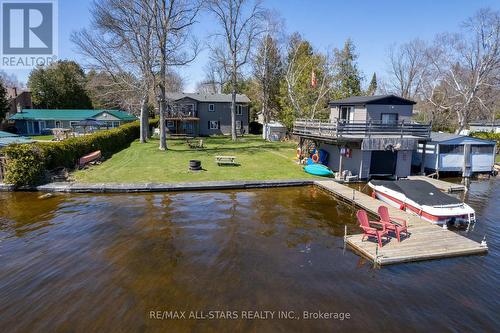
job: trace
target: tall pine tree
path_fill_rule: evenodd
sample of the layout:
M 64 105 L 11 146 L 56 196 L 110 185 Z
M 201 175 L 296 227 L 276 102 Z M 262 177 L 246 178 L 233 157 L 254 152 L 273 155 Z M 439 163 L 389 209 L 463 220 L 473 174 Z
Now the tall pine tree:
M 373 73 L 373 75 L 369 85 L 366 94 L 370 96 L 376 95 L 375 94 L 377 90 L 378 85 L 376 75 L 376 73 Z
M 362 94 L 361 87 L 362 75 L 358 69 L 357 60 L 358 56 L 355 52 L 355 47 L 351 39 L 347 39 L 342 50 L 336 49 L 334 50 L 335 70 L 334 82 L 337 88 L 333 90 L 333 97 L 337 99 L 346 98 L 352 96 L 358 96 Z

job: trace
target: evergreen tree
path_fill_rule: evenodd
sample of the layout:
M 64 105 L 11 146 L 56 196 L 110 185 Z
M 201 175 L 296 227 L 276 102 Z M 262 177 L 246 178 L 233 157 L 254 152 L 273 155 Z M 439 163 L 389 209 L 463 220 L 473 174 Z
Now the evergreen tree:
M 338 99 L 362 95 L 361 86 L 362 76 L 360 72 L 356 61 L 358 56 L 355 52 L 355 47 L 351 39 L 347 39 L 342 50 L 335 49 L 334 51 L 335 65 L 335 74 L 334 79 L 336 87 L 333 92 L 334 98 Z
M 3 82 L 0 80 L 0 123 L 5 119 L 10 107 L 9 106 L 9 102 L 7 96 L 7 91 L 5 87 Z
M 28 86 L 31 91 L 33 104 L 39 107 L 50 109 L 87 109 L 92 108 L 91 100 L 86 91 L 86 76 L 80 65 L 73 61 L 59 61 L 46 67 L 40 67 L 33 70 L 30 74 L 28 81 Z
M 375 94 L 377 90 L 378 85 L 376 75 L 376 73 L 373 73 L 373 75 L 366 93 L 367 95 L 371 96 L 375 95 Z

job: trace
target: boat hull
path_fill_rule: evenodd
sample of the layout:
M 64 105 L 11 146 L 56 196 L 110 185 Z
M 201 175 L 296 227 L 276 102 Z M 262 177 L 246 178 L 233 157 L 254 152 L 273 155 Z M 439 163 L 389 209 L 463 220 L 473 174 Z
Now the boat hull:
M 393 207 L 397 208 L 418 216 L 431 223 L 441 225 L 445 224 L 459 226 L 465 226 L 474 220 L 474 211 L 471 207 L 464 203 L 460 205 L 436 206 L 419 205 L 419 204 L 407 198 L 402 194 L 383 187 L 370 185 L 373 191 L 373 196 L 377 199 L 382 201 Z

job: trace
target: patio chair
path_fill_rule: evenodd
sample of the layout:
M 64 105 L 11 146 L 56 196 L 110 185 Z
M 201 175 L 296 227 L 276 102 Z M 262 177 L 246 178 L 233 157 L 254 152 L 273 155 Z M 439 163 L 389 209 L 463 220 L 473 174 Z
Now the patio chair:
M 373 237 L 377 238 L 379 248 L 383 247 L 382 246 L 382 237 L 386 236 L 386 240 L 389 240 L 388 232 L 382 223 L 382 230 L 377 229 L 370 226 L 370 223 L 374 223 L 374 221 L 369 221 L 366 211 L 362 210 L 358 210 L 356 215 L 361 228 L 363 229 L 363 233 L 362 242 L 365 238 Z
M 405 236 L 408 237 L 410 233 L 408 231 L 407 221 L 401 218 L 394 217 L 390 217 L 389 211 L 386 206 L 379 206 L 378 210 L 378 214 L 381 222 L 375 222 L 375 224 L 383 225 L 389 231 L 393 231 L 396 235 L 398 242 L 401 241 L 400 237 L 401 233 L 405 233 Z M 395 221 L 396 223 L 391 222 Z

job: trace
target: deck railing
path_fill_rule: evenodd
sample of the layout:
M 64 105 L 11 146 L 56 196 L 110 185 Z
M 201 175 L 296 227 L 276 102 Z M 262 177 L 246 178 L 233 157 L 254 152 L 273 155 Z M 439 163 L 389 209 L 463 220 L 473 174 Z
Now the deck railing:
M 431 128 L 431 124 L 422 124 L 405 121 L 389 124 L 380 121 L 354 122 L 334 121 L 334 122 L 314 120 L 300 119 L 294 122 L 293 133 L 298 135 L 318 137 L 339 138 L 344 136 L 351 137 L 369 137 L 373 135 L 387 135 L 404 137 L 409 136 L 426 138 L 430 138 Z

